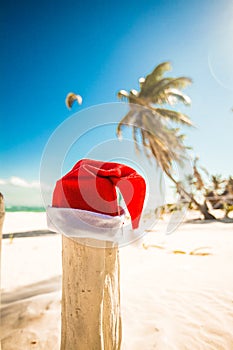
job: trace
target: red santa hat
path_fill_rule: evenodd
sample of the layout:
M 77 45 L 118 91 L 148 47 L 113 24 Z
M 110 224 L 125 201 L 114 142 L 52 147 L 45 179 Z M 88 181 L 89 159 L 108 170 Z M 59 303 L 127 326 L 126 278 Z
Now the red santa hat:
M 47 210 L 50 217 L 49 223 L 49 227 L 54 229 L 54 226 L 59 227 L 62 231 L 66 231 L 65 227 L 66 225 L 72 230 L 77 232 L 80 228 L 85 231 L 91 231 L 96 233 L 98 238 L 98 231 L 101 227 L 109 231 L 117 229 L 122 225 L 122 215 L 124 211 L 118 204 L 116 186 L 120 190 L 130 215 L 133 229 L 138 228 L 145 197 L 146 187 L 145 180 L 132 168 L 123 164 L 111 162 L 105 162 L 87 159 L 83 159 L 76 163 L 72 170 L 59 180 L 57 182 L 53 194 L 52 206 Z M 51 216 L 56 221 L 56 225 L 51 224 Z

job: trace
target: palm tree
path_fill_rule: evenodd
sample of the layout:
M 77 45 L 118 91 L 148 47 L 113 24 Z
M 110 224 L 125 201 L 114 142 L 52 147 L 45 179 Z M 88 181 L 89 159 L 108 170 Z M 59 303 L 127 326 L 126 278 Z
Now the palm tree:
M 170 62 L 165 62 L 158 65 L 152 72 L 144 78 L 139 78 L 139 90 L 131 90 L 128 92 L 125 90 L 119 90 L 118 95 L 119 99 L 128 101 L 129 105 L 129 111 L 118 124 L 117 130 L 117 134 L 120 139 L 122 132 L 122 127 L 127 126 L 132 127 L 133 138 L 135 142 L 136 149 L 140 151 L 139 146 L 140 144 L 147 157 L 153 157 L 164 172 L 175 184 L 178 192 L 184 197 L 193 202 L 202 213 L 205 219 L 215 219 L 213 215 L 209 213 L 208 208 L 205 204 L 198 203 L 192 194 L 188 193 L 182 184 L 173 177 L 173 168 L 174 162 L 182 164 L 184 161 L 186 147 L 183 142 L 185 136 L 180 133 L 180 128 L 169 126 L 166 121 L 170 121 L 174 124 L 181 124 L 192 127 L 192 123 L 188 116 L 172 109 L 165 108 L 161 108 L 161 105 L 169 105 L 173 106 L 176 102 L 181 102 L 186 105 L 191 105 L 191 99 L 180 90 L 192 83 L 191 78 L 183 77 L 174 78 L 170 77 L 164 77 L 165 72 L 171 70 L 171 66 Z

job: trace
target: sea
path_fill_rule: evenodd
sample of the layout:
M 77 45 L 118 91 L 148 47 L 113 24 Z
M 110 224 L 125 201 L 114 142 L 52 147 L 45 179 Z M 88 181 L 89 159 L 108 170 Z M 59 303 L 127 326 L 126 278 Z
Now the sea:
M 17 206 L 19 205 L 7 206 L 6 204 L 5 211 L 8 212 L 45 212 L 45 208 L 44 207 L 32 206 Z

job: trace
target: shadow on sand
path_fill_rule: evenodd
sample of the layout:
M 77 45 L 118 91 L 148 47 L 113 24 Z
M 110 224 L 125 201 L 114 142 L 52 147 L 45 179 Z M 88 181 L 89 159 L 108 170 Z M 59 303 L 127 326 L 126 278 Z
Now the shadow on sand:
M 3 234 L 3 239 L 8 239 L 26 237 L 32 237 L 48 235 L 53 235 L 58 233 L 52 231 L 46 230 L 36 230 L 34 231 L 17 232 L 15 233 L 7 233 Z
M 197 219 L 193 219 L 187 220 L 183 223 L 186 224 L 184 223 L 199 224 L 205 224 L 218 223 L 216 222 L 223 223 L 231 223 L 232 225 L 233 221 L 233 218 L 226 218 L 210 220 L 206 220 L 198 218 Z

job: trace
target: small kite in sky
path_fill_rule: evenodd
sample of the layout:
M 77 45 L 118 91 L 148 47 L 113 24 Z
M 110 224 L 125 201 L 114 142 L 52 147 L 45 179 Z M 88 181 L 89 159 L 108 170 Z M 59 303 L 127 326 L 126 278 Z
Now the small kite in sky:
M 65 100 L 65 103 L 68 109 L 71 109 L 73 105 L 73 104 L 76 100 L 79 105 L 83 104 L 82 103 L 82 98 L 81 96 L 76 94 L 72 92 L 70 93 L 68 93 Z

